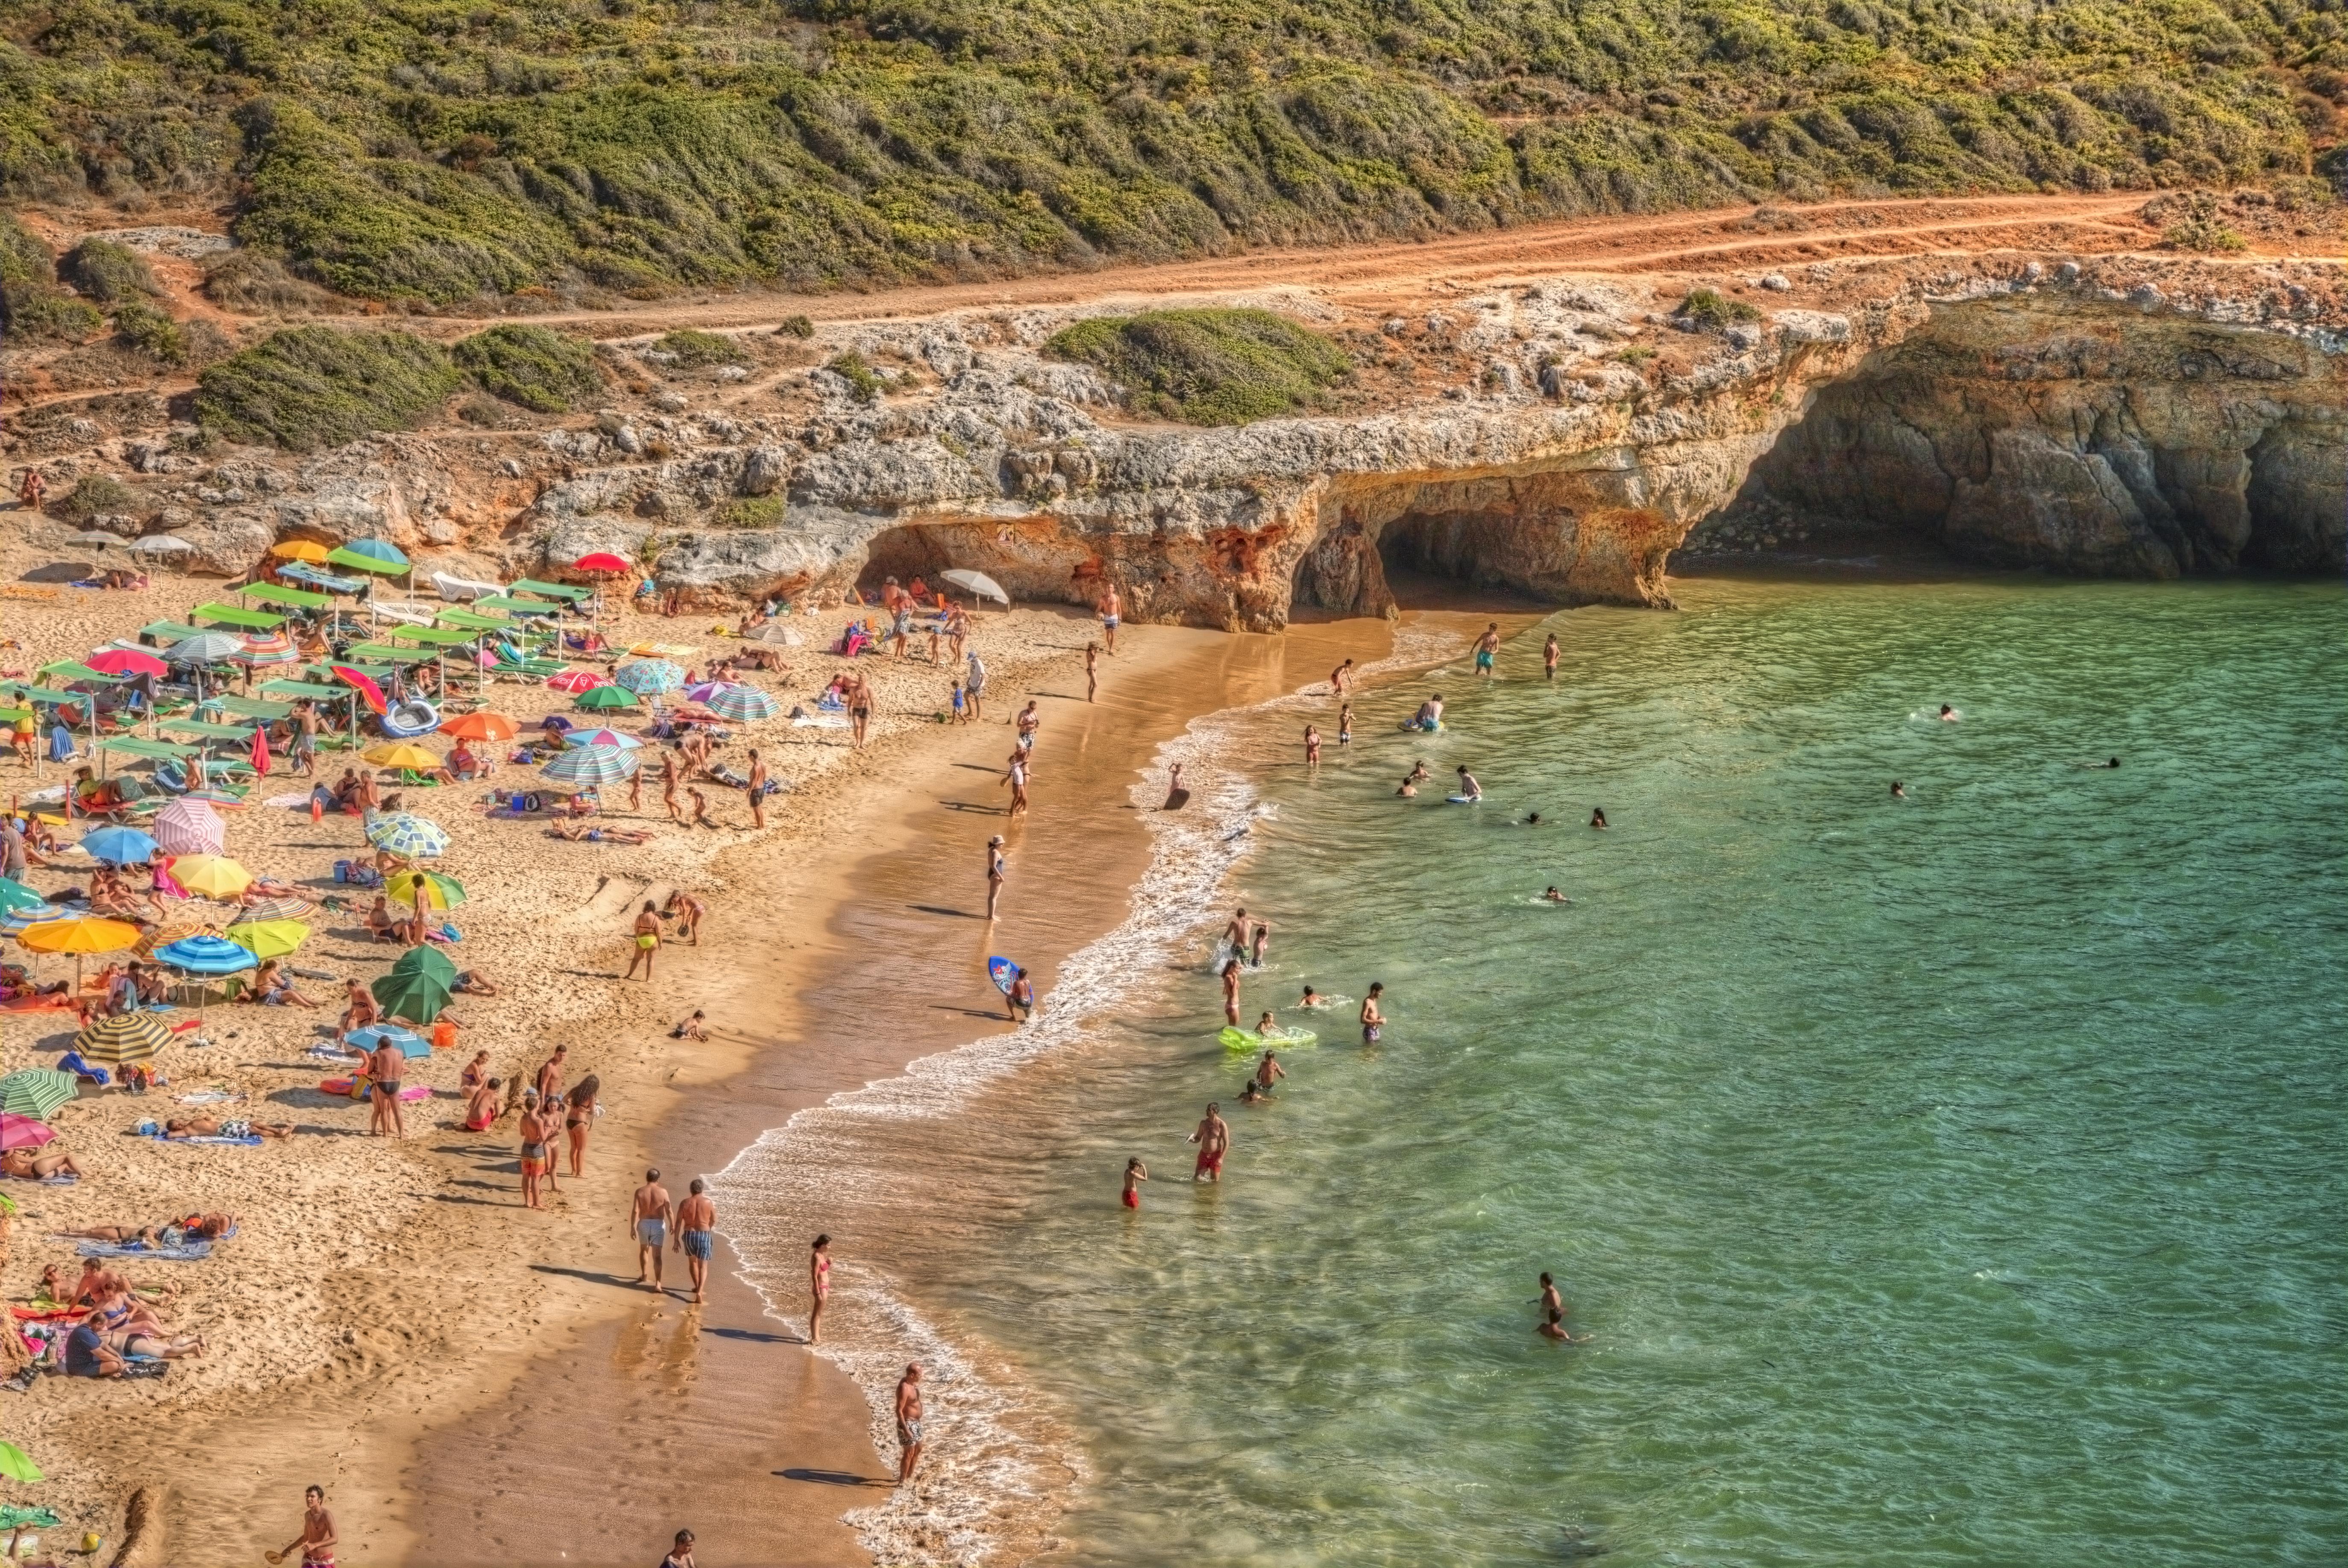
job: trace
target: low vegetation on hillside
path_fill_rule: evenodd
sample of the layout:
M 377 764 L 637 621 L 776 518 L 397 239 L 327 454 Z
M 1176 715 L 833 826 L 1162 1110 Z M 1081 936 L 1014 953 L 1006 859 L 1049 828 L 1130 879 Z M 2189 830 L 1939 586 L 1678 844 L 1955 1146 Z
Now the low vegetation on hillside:
M 315 450 L 383 431 L 415 428 L 438 410 L 462 381 L 447 350 L 411 335 L 395 332 L 343 332 L 320 325 L 283 330 L 206 368 L 200 377 L 195 406 L 200 424 L 229 439 L 276 445 L 297 451 Z
M 1547 215 L 1642 211 L 1776 196 L 2223 186 L 2331 170 L 2348 79 L 2348 13 L 2327 0 L 1498 0 L 1467 7 L 1404 0 L 1167 0 L 1148 6 L 958 0 L 397 0 L 369 6 L 328 0 L 0 0 L 0 201 L 234 199 L 236 234 L 305 279 L 349 294 L 447 304 L 539 291 L 649 296 L 685 286 L 768 281 L 813 287 L 1186 254 L 1270 242 L 1333 242 L 1504 224 Z
M 1350 373 L 1352 361 L 1334 343 L 1285 318 L 1262 310 L 1194 309 L 1086 319 L 1063 329 L 1046 343 L 1047 353 L 1097 366 L 1126 387 L 1137 410 L 1204 425 L 1229 425 L 1277 416 L 1312 402 L 1322 390 Z
M 595 396 L 603 387 L 592 344 L 582 338 L 534 325 L 506 323 L 464 339 L 452 349 L 453 362 L 486 392 L 539 413 L 560 414 Z

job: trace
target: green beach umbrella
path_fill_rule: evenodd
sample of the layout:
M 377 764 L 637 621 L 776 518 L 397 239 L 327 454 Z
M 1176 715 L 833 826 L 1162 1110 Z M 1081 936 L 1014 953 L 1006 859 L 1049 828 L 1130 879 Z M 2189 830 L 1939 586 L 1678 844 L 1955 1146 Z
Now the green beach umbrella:
M 418 975 L 438 980 L 451 989 L 455 987 L 458 973 L 456 965 L 444 953 L 427 944 L 410 948 L 394 964 L 392 973 Z
M 24 1449 L 11 1443 L 0 1441 L 0 1476 L 23 1483 L 39 1482 L 45 1479 L 44 1473 Z
M 78 1082 L 73 1074 L 45 1068 L 25 1068 L 0 1077 L 0 1110 L 43 1119 L 58 1108 L 77 1099 Z
M 0 876 L 0 912 L 12 912 L 42 906 L 47 902 L 42 894 L 26 885 L 4 876 Z
M 581 709 L 602 710 L 632 708 L 638 706 L 639 699 L 634 693 L 621 686 L 613 685 L 594 687 L 578 696 L 576 706 Z
M 307 924 L 293 920 L 275 920 L 263 922 L 248 922 L 229 926 L 226 934 L 229 940 L 252 953 L 258 960 L 286 955 L 298 949 L 310 934 Z
M 392 874 L 386 885 L 386 893 L 393 902 L 413 907 L 417 887 L 420 882 L 427 889 L 427 907 L 439 911 L 453 909 L 465 902 L 467 895 L 462 883 L 453 877 L 439 872 L 421 870 L 405 870 Z
M 404 1018 L 426 1026 L 434 1022 L 451 997 L 451 987 L 440 979 L 419 970 L 404 972 L 397 968 L 370 983 L 370 989 L 386 1016 Z
M 366 821 L 364 831 L 367 841 L 377 849 L 409 859 L 436 857 L 445 852 L 450 841 L 446 830 L 427 819 L 404 812 L 371 815 Z

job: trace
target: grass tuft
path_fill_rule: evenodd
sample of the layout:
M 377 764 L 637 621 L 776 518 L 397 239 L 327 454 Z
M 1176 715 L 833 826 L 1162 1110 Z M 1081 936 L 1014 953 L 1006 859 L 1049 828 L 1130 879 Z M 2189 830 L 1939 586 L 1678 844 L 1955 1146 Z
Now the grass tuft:
M 49 504 L 50 512 L 67 521 L 79 521 L 102 514 L 120 514 L 128 511 L 137 504 L 137 494 L 122 482 L 106 474 L 85 474 L 67 495 Z
M 1696 323 L 1704 329 L 1715 331 L 1732 324 L 1757 321 L 1761 313 L 1750 304 L 1721 294 L 1710 288 L 1699 287 L 1691 291 L 1680 304 L 1677 314 Z
M 657 353 L 674 356 L 676 367 L 689 369 L 747 362 L 750 356 L 731 336 L 692 329 L 669 332 L 652 346 Z
M 1066 327 L 1048 341 L 1045 351 L 1059 357 L 1093 365 L 1124 385 L 1138 408 L 1202 425 L 1231 425 L 1273 417 L 1309 403 L 1324 388 L 1350 374 L 1351 361 L 1336 344 L 1283 317 L 1262 310 L 1193 309 L 1147 313 L 1130 317 L 1095 317 Z
M 65 256 L 59 270 L 84 295 L 105 305 L 115 305 L 135 297 L 158 295 L 162 292 L 146 261 L 137 253 L 118 244 L 99 239 L 85 239 Z
M 510 324 L 499 325 L 458 342 L 451 352 L 455 364 L 486 392 L 537 412 L 558 415 L 599 394 L 603 385 L 591 342 L 536 325 Z

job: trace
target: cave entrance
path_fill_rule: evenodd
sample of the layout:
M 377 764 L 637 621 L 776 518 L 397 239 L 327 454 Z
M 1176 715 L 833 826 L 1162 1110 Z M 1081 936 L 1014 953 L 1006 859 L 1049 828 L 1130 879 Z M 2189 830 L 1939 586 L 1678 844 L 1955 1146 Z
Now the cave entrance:
M 1523 577 L 1529 530 L 1540 525 L 1510 511 L 1445 510 L 1409 510 L 1387 523 L 1377 538 L 1377 553 L 1386 587 L 1396 608 L 1460 610 L 1552 607 L 1554 600 L 1530 591 Z
M 893 577 L 906 587 L 918 576 L 934 590 L 939 584 L 940 573 L 958 564 L 953 548 L 957 541 L 944 529 L 911 524 L 884 530 L 869 542 L 866 560 L 855 583 L 860 593 L 870 599 L 877 596 L 888 578 Z

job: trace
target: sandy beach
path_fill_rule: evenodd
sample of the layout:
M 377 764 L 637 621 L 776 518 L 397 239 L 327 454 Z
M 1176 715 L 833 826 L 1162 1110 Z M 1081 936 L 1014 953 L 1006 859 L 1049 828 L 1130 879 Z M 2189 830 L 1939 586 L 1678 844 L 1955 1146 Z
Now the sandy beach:
M 328 1487 L 348 1555 L 454 1561 L 633 1560 L 674 1530 L 636 1511 L 566 1508 L 576 1480 L 611 1473 L 616 1446 L 726 1485 L 694 1423 L 814 1475 L 880 1476 L 868 1411 L 844 1375 L 801 1352 L 733 1365 L 783 1333 L 719 1266 L 713 1301 L 685 1334 L 685 1306 L 633 1291 L 623 1206 L 648 1155 L 669 1170 L 674 1189 L 800 1105 L 890 1071 L 980 1026 L 961 1014 L 994 998 L 981 978 L 946 995 L 954 1021 L 831 1032 L 793 1014 L 808 962 L 860 939 L 841 920 L 870 858 L 917 840 L 966 868 L 957 906 L 983 894 L 977 848 L 998 820 L 1010 716 L 1031 691 L 1047 692 L 1036 819 L 1065 803 L 1044 780 L 1097 748 L 1101 771 L 1129 776 L 1154 735 L 1221 698 L 1211 678 L 1159 678 L 1183 658 L 1210 668 L 1240 645 L 1218 634 L 1138 628 L 1086 710 L 1080 653 L 1092 624 L 1065 610 L 983 614 L 975 640 L 993 669 L 987 725 L 942 727 L 946 673 L 919 662 L 860 661 L 880 693 L 874 745 L 852 754 L 841 734 L 767 722 L 749 736 L 792 786 L 754 835 L 739 794 L 712 790 L 718 831 L 660 829 L 657 784 L 644 805 L 658 836 L 644 847 L 559 843 L 536 824 L 488 819 L 479 785 L 410 794 L 456 840 L 441 865 L 468 882 L 460 956 L 500 985 L 498 998 L 463 997 L 460 1047 L 410 1068 L 435 1097 L 410 1109 L 405 1142 L 364 1138 L 366 1108 L 314 1087 L 333 1069 L 303 1056 L 335 1013 L 211 1006 L 197 1050 L 175 1042 L 158 1061 L 170 1082 L 144 1099 L 108 1092 L 57 1112 L 60 1139 L 89 1172 L 76 1185 L 9 1184 L 20 1206 L 5 1284 L 13 1299 L 31 1296 L 42 1264 L 73 1256 L 52 1231 L 218 1208 L 238 1213 L 241 1233 L 202 1263 L 133 1266 L 135 1279 L 170 1289 L 170 1323 L 210 1343 L 161 1380 L 134 1384 L 36 1383 L 11 1428 L 53 1477 L 36 1494 L 66 1522 L 119 1542 L 134 1494 L 147 1522 L 129 1561 L 231 1561 L 283 1543 L 309 1481 Z M 565 1181 L 549 1214 L 521 1210 L 511 1118 L 479 1137 L 457 1131 L 455 1078 L 474 1049 L 488 1049 L 494 1071 L 530 1074 L 557 1041 L 572 1046 L 572 1078 L 598 1073 L 603 1103 L 583 1181 Z M 219 595 L 219 583 L 163 576 L 141 593 L 79 593 L 11 605 L 6 668 L 31 670 Z M 359 849 L 357 821 L 255 805 L 231 814 L 228 851 L 252 870 L 327 892 L 331 862 Z M 817 1480 L 738 1506 L 744 1561 L 856 1561 L 835 1484 Z M 295 1122 L 297 1137 L 259 1148 L 168 1148 L 128 1134 L 183 1094 L 216 1086 L 232 1113 Z M 621 985 L 628 908 L 679 886 L 709 901 L 703 953 L 668 945 L 653 985 Z M 712 1415 L 592 1373 L 598 1353 L 666 1377 L 704 1346 L 701 1380 L 747 1402 Z M 296 964 L 366 979 L 397 952 L 323 911 Z M 810 616 L 788 680 L 759 679 L 785 702 L 808 699 L 840 662 L 818 655 L 853 611 Z M 1073 939 L 1086 920 L 1112 920 L 1124 884 L 1111 870 L 1047 903 Z M 7 1067 L 43 1062 L 70 1041 L 53 1014 L 7 1019 Z M 496 685 L 489 705 L 529 723 L 570 703 L 538 685 Z M 619 638 L 709 643 L 709 622 L 629 618 Z M 667 1026 L 696 1005 L 712 1016 L 708 1045 L 673 1042 Z M 506 1442 L 520 1470 L 499 1470 L 494 1435 L 532 1433 L 551 1420 L 562 1440 Z M 593 1399 L 663 1405 L 633 1427 Z M 662 1484 L 663 1507 L 695 1511 L 688 1481 Z M 1014 859 L 1011 889 L 1056 882 Z M 612 1413 L 621 1443 L 578 1440 Z M 59 778 L 11 764 L 13 790 Z M 14 546 L 0 569 L 13 578 L 36 562 Z M 186 918 L 225 923 L 226 907 L 199 904 Z M 1037 822 L 1024 836 L 1048 860 Z

